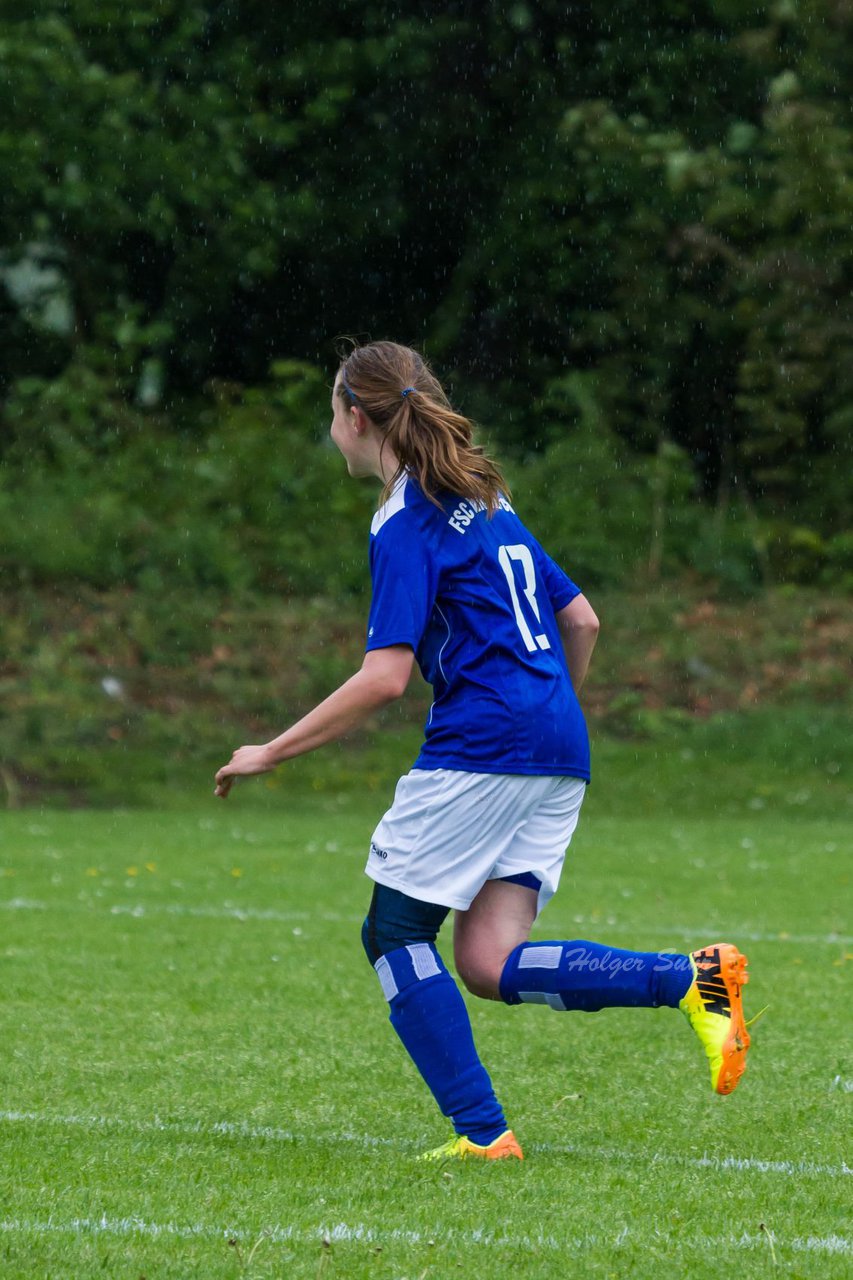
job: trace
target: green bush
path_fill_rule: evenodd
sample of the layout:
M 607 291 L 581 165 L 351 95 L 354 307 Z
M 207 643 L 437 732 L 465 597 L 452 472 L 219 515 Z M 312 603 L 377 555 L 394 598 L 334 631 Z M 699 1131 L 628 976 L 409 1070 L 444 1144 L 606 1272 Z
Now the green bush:
M 825 585 L 836 585 L 848 592 L 853 592 L 853 532 L 845 532 L 835 536 L 826 542 L 826 562 L 821 574 L 821 582 Z
M 701 577 L 718 582 L 727 595 L 743 598 L 752 596 L 767 584 L 769 575 L 765 537 L 755 521 L 742 507 L 734 506 L 722 511 L 709 512 L 701 522 L 689 551 L 688 563 Z
M 512 474 L 519 510 L 551 552 L 582 583 L 599 586 L 644 576 L 653 578 L 690 558 L 690 550 L 702 522 L 692 497 L 692 477 L 684 452 L 662 438 L 655 454 L 643 455 L 632 449 L 610 429 L 599 376 L 575 372 L 550 383 L 542 400 L 535 406 L 530 425 L 530 438 L 550 441 L 541 452 L 530 454 Z
M 317 368 L 297 361 L 277 361 L 263 387 L 211 384 L 203 401 L 175 406 L 169 416 L 129 405 L 115 375 L 85 349 L 77 362 L 53 383 L 31 379 L 19 385 L 7 404 L 8 435 L 0 473 L 0 574 L 11 583 L 79 583 L 102 589 L 122 585 L 141 588 L 152 596 L 209 589 L 308 598 L 362 596 L 368 591 L 367 542 L 377 485 L 353 483 L 328 436 L 330 388 Z M 853 567 L 849 534 L 823 535 L 795 518 L 762 520 L 745 501 L 714 511 L 697 496 L 690 460 L 661 430 L 645 451 L 630 447 L 611 427 L 609 393 L 600 374 L 575 372 L 551 381 L 529 410 L 524 431 L 531 447 L 507 467 L 518 512 L 553 555 L 585 588 L 648 582 L 689 571 L 743 596 L 775 581 L 851 587 Z
M 37 387 L 31 381 L 9 406 L 16 438 L 0 470 L 0 568 L 14 580 L 38 583 L 77 581 L 99 587 L 122 584 L 146 587 L 150 591 L 220 587 L 236 590 L 252 588 L 294 595 L 354 593 L 364 588 L 368 528 L 374 495 L 372 489 L 342 482 L 343 462 L 327 440 L 328 392 L 317 369 L 291 361 L 274 365 L 269 385 L 259 389 L 215 388 L 197 415 L 193 433 L 169 431 L 161 419 L 124 406 L 111 435 L 92 431 L 91 419 L 107 414 L 114 387 L 91 371 Z

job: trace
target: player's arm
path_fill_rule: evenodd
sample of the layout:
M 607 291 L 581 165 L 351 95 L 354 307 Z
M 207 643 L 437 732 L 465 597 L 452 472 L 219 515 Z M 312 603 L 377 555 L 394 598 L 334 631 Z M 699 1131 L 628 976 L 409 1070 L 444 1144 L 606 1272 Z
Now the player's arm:
M 597 640 L 600 624 L 596 614 L 583 594 L 579 594 L 566 606 L 555 614 L 559 628 L 568 669 L 575 692 L 579 692 L 585 679 L 591 656 Z
M 303 718 L 276 738 L 266 744 L 244 746 L 235 751 L 230 762 L 217 772 L 215 794 L 223 798 L 227 796 L 236 777 L 265 773 L 284 761 L 311 751 L 342 736 L 361 725 L 375 712 L 403 694 L 410 678 L 414 657 L 413 649 L 406 644 L 368 651 L 360 670 Z

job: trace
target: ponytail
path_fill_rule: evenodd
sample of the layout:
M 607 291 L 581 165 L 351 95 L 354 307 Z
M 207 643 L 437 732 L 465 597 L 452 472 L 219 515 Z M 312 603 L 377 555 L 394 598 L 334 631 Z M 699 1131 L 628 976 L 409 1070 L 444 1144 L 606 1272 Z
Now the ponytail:
M 357 347 L 341 360 L 339 395 L 359 407 L 383 435 L 382 448 L 387 446 L 399 460 L 398 468 L 386 484 L 380 501 L 385 502 L 402 474 L 410 472 L 428 499 L 440 507 L 439 495 L 442 491 L 481 502 L 490 515 L 497 509 L 500 496 L 510 494 L 499 468 L 473 440 L 473 423 L 454 411 L 438 380 L 418 352 L 395 343 L 379 342 Z

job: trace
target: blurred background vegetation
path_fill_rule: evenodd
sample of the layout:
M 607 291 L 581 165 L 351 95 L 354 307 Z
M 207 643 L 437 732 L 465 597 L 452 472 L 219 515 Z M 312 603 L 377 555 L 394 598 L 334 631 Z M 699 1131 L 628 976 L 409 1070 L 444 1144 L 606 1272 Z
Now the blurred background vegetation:
M 793 677 L 774 636 L 748 619 L 822 617 L 824 674 L 808 693 L 829 703 L 842 694 L 838 656 L 853 574 L 850 479 L 853 459 L 853 131 L 851 117 L 853 7 L 848 0 L 611 0 L 606 4 L 450 2 L 438 8 L 378 2 L 272 6 L 237 0 L 38 0 L 0 17 L 0 645 L 0 758 L 9 797 L 69 770 L 69 741 L 125 742 L 135 703 L 163 716 L 163 750 L 188 742 L 199 711 L 179 674 L 183 654 L 197 690 L 218 685 L 220 738 L 273 695 L 258 669 L 237 683 L 221 671 L 246 644 L 285 672 L 290 707 L 317 695 L 360 650 L 372 489 L 349 483 L 327 437 L 337 334 L 418 344 L 507 467 L 519 512 L 596 602 L 603 597 L 641 639 L 649 599 L 658 627 L 712 600 L 742 603 L 741 642 L 770 646 L 752 657 Z M 663 695 L 616 687 L 599 708 L 606 723 L 639 729 L 639 714 L 735 704 L 758 679 L 694 651 L 674 656 Z M 731 668 L 728 694 L 702 674 Z

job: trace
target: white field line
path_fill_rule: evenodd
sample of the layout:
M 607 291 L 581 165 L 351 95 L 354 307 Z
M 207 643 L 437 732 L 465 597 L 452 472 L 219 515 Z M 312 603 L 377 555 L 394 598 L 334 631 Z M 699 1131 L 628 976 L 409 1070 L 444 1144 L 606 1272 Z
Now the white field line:
M 531 1152 L 566 1154 L 610 1161 L 614 1164 L 640 1162 L 647 1166 L 659 1164 L 674 1165 L 688 1168 L 770 1174 L 798 1177 L 808 1176 L 837 1177 L 853 1176 L 853 1168 L 843 1161 L 838 1165 L 821 1164 L 805 1158 L 778 1160 L 728 1155 L 704 1155 L 700 1157 L 683 1156 L 676 1153 L 665 1153 L 642 1151 L 628 1152 L 620 1148 L 587 1148 L 574 1144 L 525 1144 Z
M 69 1127 L 75 1127 L 90 1131 L 113 1131 L 140 1134 L 172 1133 L 182 1137 L 214 1137 L 221 1136 L 307 1145 L 339 1145 L 343 1143 L 366 1149 L 389 1148 L 400 1150 L 420 1149 L 416 1142 L 360 1134 L 349 1131 L 326 1135 L 298 1132 L 270 1126 L 256 1126 L 226 1121 L 212 1123 L 165 1121 L 156 1117 L 146 1122 L 117 1117 L 71 1115 L 61 1116 L 35 1112 L 0 1111 L 0 1124 Z M 645 1165 L 666 1164 L 703 1170 L 743 1172 L 792 1176 L 844 1177 L 853 1175 L 853 1168 L 842 1161 L 839 1165 L 822 1164 L 808 1159 L 777 1160 L 727 1155 L 682 1156 L 678 1154 L 641 1151 L 630 1152 L 620 1148 L 589 1147 L 573 1144 L 528 1144 L 529 1152 L 569 1155 L 618 1163 L 640 1162 Z
M 264 921 L 284 923 L 319 921 L 326 923 L 361 924 L 362 913 L 342 913 L 320 910 L 302 910 L 286 911 L 269 908 L 240 907 L 229 905 L 191 905 L 179 903 L 87 903 L 63 901 L 49 902 L 20 897 L 0 901 L 0 910 L 19 911 L 69 911 L 80 912 L 97 910 L 110 915 L 142 919 L 163 915 L 178 917 L 244 921 Z M 695 927 L 676 925 L 653 926 L 621 924 L 613 920 L 573 916 L 571 922 L 557 926 L 569 935 L 574 926 L 589 927 L 597 931 L 635 935 L 673 936 L 690 941 L 706 939 L 724 932 L 736 941 L 804 945 L 853 946 L 853 936 L 832 932 L 824 934 L 796 934 L 785 931 L 773 933 L 720 925 Z
M 514 1236 L 478 1230 L 462 1231 L 441 1225 L 431 1232 L 338 1223 L 310 1228 L 276 1225 L 253 1230 L 219 1227 L 202 1223 L 153 1222 L 137 1217 L 111 1218 L 104 1214 L 101 1218 L 76 1218 L 66 1221 L 7 1218 L 0 1220 L 0 1230 L 8 1234 L 136 1236 L 154 1238 L 206 1239 L 259 1244 L 298 1240 L 330 1246 L 342 1242 L 380 1243 L 390 1241 L 401 1241 L 409 1244 L 432 1246 L 438 1241 L 447 1244 L 471 1244 L 528 1250 L 534 1248 L 580 1253 L 596 1247 L 614 1248 L 668 1245 L 682 1252 L 704 1252 L 726 1249 L 767 1251 L 769 1243 L 794 1252 L 853 1257 L 853 1240 L 837 1235 L 782 1238 L 773 1233 L 712 1236 L 697 1234 L 675 1235 L 658 1231 L 639 1233 L 625 1226 L 613 1234 L 593 1233 L 563 1238 L 543 1234 Z

